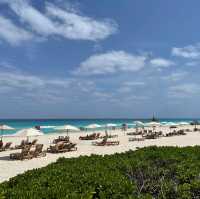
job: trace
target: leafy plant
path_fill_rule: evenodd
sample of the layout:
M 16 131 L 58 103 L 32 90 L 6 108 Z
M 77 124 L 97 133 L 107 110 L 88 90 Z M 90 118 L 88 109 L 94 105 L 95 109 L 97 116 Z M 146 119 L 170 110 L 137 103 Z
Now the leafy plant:
M 182 148 L 174 147 L 149 147 L 140 149 L 136 151 L 129 151 L 125 153 L 101 156 L 96 155 L 86 156 L 82 156 L 78 158 L 61 158 L 55 163 L 53 163 L 44 168 L 31 170 L 15 177 L 4 183 L 0 184 L 0 199 L 15 198 L 27 198 L 34 199 L 42 198 L 46 199 L 65 198 L 85 199 L 108 198 L 120 199 L 127 198 L 167 198 L 171 199 L 176 198 L 200 198 L 200 146 Z

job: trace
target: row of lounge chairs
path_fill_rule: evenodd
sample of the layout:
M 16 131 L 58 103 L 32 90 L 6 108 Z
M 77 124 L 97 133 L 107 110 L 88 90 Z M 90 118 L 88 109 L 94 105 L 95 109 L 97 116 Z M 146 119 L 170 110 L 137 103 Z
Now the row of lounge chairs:
M 166 134 L 166 137 L 175 136 L 181 135 L 185 135 L 187 134 L 183 131 L 185 130 L 181 130 L 175 131 L 174 129 L 174 131 Z
M 97 146 L 106 146 L 119 145 L 119 141 L 108 141 L 108 138 L 114 138 L 119 136 L 117 135 L 110 135 L 100 136 L 100 133 L 95 133 L 88 135 L 84 136 L 80 136 L 79 139 L 82 140 L 95 140 L 101 138 L 99 139 L 103 139 L 102 141 L 96 142 L 92 142 L 92 145 Z
M 12 149 L 14 148 L 11 148 L 12 142 L 7 142 L 4 146 L 3 142 L 2 143 L 1 141 L 0 152 Z
M 10 159 L 17 160 L 31 159 L 33 158 L 42 157 L 46 156 L 46 154 L 43 150 L 42 152 L 43 146 L 43 144 L 36 144 L 35 146 L 35 150 L 31 150 L 31 146 L 33 145 L 27 145 L 22 148 L 21 152 L 15 153 L 11 153 L 10 155 Z
M 64 152 L 73 151 L 77 150 L 76 144 L 69 142 L 69 138 L 68 136 L 64 137 L 63 136 L 59 136 L 59 137 L 53 140 L 53 144 L 48 147 L 46 151 L 43 151 L 43 144 L 36 144 L 37 140 L 36 139 L 29 143 L 30 142 L 24 142 L 26 141 L 22 140 L 21 144 L 16 146 L 14 149 L 21 149 L 21 152 L 15 153 L 11 153 L 10 155 L 10 159 L 17 160 L 22 160 L 29 159 L 46 156 L 46 152 L 51 153 L 59 153 Z M 30 149 L 34 147 L 36 148 L 33 150 Z

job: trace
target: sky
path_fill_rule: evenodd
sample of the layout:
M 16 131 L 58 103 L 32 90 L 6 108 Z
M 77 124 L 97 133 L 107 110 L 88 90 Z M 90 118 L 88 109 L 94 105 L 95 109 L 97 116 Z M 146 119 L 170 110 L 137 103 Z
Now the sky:
M 196 0 L 191 1 L 185 0 L 170 0 L 166 1 L 158 0 L 148 1 L 144 0 L 40 0 L 0 0 L 0 118 L 147 118 L 152 117 L 153 114 L 160 118 L 200 117 L 199 105 L 200 97 L 199 75 L 200 53 L 200 28 L 199 24 L 200 14 L 199 10 L 200 1 Z

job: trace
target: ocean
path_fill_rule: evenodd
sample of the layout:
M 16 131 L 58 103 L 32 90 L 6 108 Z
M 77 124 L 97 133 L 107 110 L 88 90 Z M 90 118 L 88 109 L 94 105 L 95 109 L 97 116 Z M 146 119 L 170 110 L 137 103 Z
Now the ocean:
M 149 119 L 0 119 L 0 124 L 5 124 L 10 126 L 14 128 L 14 130 L 4 131 L 3 134 L 13 134 L 17 132 L 19 130 L 26 128 L 30 128 L 36 126 L 40 126 L 42 127 L 42 131 L 46 134 L 50 133 L 55 132 L 54 128 L 58 126 L 67 125 L 65 124 L 72 125 L 78 127 L 83 127 L 87 125 L 95 123 L 100 125 L 104 125 L 109 123 L 113 123 L 119 125 L 119 126 L 125 123 L 129 125 L 129 126 L 133 126 L 134 122 L 134 121 L 138 121 L 147 122 L 152 121 Z M 159 122 L 172 122 L 176 123 L 181 122 L 191 122 L 195 120 L 200 120 L 198 119 L 189 119 L 184 118 L 186 119 L 159 119 Z

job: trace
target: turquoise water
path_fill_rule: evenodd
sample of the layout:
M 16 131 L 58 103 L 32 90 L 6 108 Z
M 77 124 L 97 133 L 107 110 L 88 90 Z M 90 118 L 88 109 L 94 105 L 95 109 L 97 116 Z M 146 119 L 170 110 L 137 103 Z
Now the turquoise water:
M 0 119 L 0 124 L 6 124 L 16 129 L 14 130 L 8 131 L 4 131 L 4 134 L 12 134 L 19 130 L 24 128 L 28 128 L 36 126 L 43 126 L 42 131 L 47 134 L 48 133 L 55 132 L 54 128 L 55 126 L 59 126 L 66 125 L 66 124 L 73 125 L 79 127 L 83 127 L 90 124 L 96 123 L 102 125 L 104 125 L 108 123 L 114 123 L 120 126 L 124 123 L 125 123 L 131 126 L 133 122 L 139 120 L 143 122 L 148 122 L 151 120 L 145 119 L 22 119 L 18 120 L 14 119 L 2 119 L 1 121 Z M 161 119 L 158 121 L 163 122 L 175 122 L 173 123 L 182 122 L 191 122 L 194 120 L 198 120 L 196 119 Z

